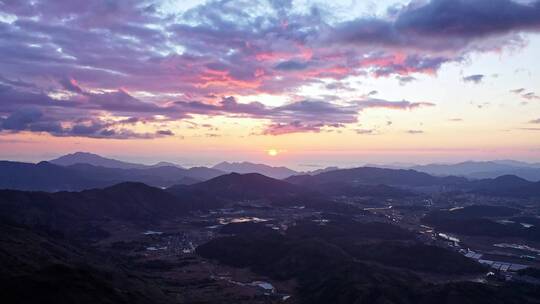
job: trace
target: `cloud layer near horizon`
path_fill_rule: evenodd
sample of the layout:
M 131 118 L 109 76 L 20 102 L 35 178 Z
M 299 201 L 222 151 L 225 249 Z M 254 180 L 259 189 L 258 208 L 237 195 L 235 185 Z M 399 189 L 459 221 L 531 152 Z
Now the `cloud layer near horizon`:
M 267 121 L 261 134 L 278 135 L 294 132 L 318 132 L 325 128 L 338 128 L 358 121 L 358 113 L 368 108 L 413 109 L 434 104 L 426 102 L 380 100 L 367 96 L 344 100 L 337 98 L 292 98 L 288 104 L 271 108 L 258 100 L 241 104 L 238 97 L 261 94 L 295 96 L 301 87 L 332 81 L 336 88 L 348 77 L 359 75 L 374 77 L 396 77 L 403 85 L 414 80 L 413 74 L 435 74 L 446 63 L 463 61 L 470 53 L 498 51 L 505 46 L 524 44 L 522 33 L 540 31 L 540 1 L 531 1 L 527 4 L 506 0 L 435 0 L 391 7 L 385 16 L 377 17 L 358 16 L 342 22 L 335 22 L 332 13 L 314 6 L 307 10 L 295 10 L 291 1 L 283 0 L 261 1 L 210 1 L 180 13 L 165 12 L 157 1 L 79 1 L 0 1 L 0 62 L 3 68 L 0 76 L 0 129 L 4 132 L 44 132 L 57 136 L 81 136 L 101 138 L 149 138 L 175 135 L 167 126 L 168 122 L 189 118 L 196 114 L 257 118 Z M 484 75 L 470 75 L 462 80 L 479 83 Z M 153 125 L 151 132 L 137 130 L 140 125 Z M 533 94 L 523 98 L 534 99 Z

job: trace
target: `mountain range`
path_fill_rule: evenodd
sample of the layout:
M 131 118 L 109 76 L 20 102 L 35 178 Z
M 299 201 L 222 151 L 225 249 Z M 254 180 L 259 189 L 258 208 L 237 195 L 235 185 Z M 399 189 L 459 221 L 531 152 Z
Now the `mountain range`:
M 409 169 L 391 169 L 368 167 L 343 169 L 326 172 L 315 175 L 301 175 L 289 177 L 285 181 L 316 191 L 324 193 L 333 193 L 337 195 L 360 195 L 368 193 L 372 195 L 376 192 L 390 194 L 401 197 L 412 195 L 402 190 L 408 190 L 421 193 L 457 191 L 493 196 L 520 198 L 533 198 L 540 197 L 540 182 L 534 182 L 512 175 L 506 175 L 495 178 L 490 178 L 478 180 L 470 180 L 464 177 L 450 176 L 435 176 Z
M 467 179 L 460 177 L 438 177 L 413 170 L 376 168 L 374 167 L 360 167 L 358 168 L 333 170 L 314 175 L 298 175 L 287 178 L 286 181 L 296 184 L 315 188 L 325 184 L 346 183 L 352 185 L 377 185 L 382 184 L 390 186 L 417 187 L 448 186 L 466 183 Z
M 489 178 L 493 178 L 504 175 L 514 175 L 532 181 L 540 181 L 540 164 L 532 164 L 521 162 L 505 160 L 507 161 L 487 161 L 479 162 L 471 161 L 454 164 L 433 164 L 409 167 L 411 169 L 428 173 L 433 175 L 444 176 L 450 175 L 463 176 L 476 179 Z
M 469 161 L 452 164 L 437 164 L 417 165 L 405 163 L 375 164 L 369 164 L 364 166 L 368 167 L 372 167 L 392 169 L 409 169 L 437 176 L 461 176 L 474 179 L 494 178 L 505 175 L 514 175 L 532 181 L 540 181 L 540 163 L 530 163 L 512 160 L 496 160 L 492 161 Z M 50 163 L 62 166 L 69 166 L 79 164 L 87 164 L 100 167 L 123 169 L 145 169 L 161 167 L 177 167 L 183 169 L 179 165 L 169 162 L 159 162 L 153 165 L 149 165 L 127 162 L 101 156 L 96 154 L 85 152 L 76 152 L 74 153 L 65 155 L 49 161 Z M 330 167 L 313 171 L 303 172 L 298 171 L 282 166 L 273 166 L 243 161 L 245 162 L 221 162 L 210 168 L 226 173 L 257 173 L 278 179 L 284 179 L 291 176 L 308 174 L 313 175 L 324 172 L 337 170 L 337 167 Z
M 432 165 L 416 166 L 412 169 L 394 169 L 374 167 L 363 167 L 347 169 L 330 168 L 306 173 L 302 173 L 283 167 L 275 167 L 247 162 L 235 163 L 223 162 L 211 168 L 203 167 L 183 168 L 174 164 L 162 162 L 155 165 L 146 165 L 124 162 L 89 153 L 77 152 L 46 162 L 41 162 L 36 164 L 4 161 L 0 161 L 0 189 L 9 189 L 53 192 L 58 191 L 77 191 L 95 188 L 102 188 L 125 182 L 139 182 L 155 187 L 167 188 L 171 191 L 195 193 L 207 193 L 205 195 L 248 199 L 264 197 L 282 197 L 292 193 L 298 194 L 298 189 L 302 188 L 304 193 L 315 192 L 331 196 L 333 195 L 387 197 L 404 197 L 413 195 L 417 192 L 463 191 L 486 195 L 524 198 L 540 196 L 539 190 L 539 182 L 532 182 L 518 175 L 503 175 L 493 178 L 480 176 L 479 170 L 493 170 L 488 175 L 513 168 L 534 173 L 537 165 L 513 161 L 481 162 L 468 162 L 452 165 Z M 273 190 L 278 184 L 280 188 L 279 193 Z M 480 178 L 471 179 L 470 174 Z
M 73 191 L 110 186 L 122 182 L 139 182 L 158 187 L 167 187 L 178 184 L 190 184 L 209 179 L 225 173 L 211 168 L 197 167 L 186 169 L 170 166 L 123 169 L 119 168 L 110 168 L 80 163 L 67 166 L 61 166 L 46 162 L 41 162 L 36 164 L 4 161 L 0 161 L 0 189 L 9 189 L 43 191 Z

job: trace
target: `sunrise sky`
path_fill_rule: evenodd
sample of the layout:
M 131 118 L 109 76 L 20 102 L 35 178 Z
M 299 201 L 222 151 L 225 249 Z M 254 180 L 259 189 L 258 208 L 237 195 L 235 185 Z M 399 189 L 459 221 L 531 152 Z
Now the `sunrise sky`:
M 355 1 L 290 1 L 284 0 L 252 1 L 72 1 L 0 1 L 0 159 L 37 161 L 76 151 L 87 151 L 138 162 L 173 161 L 186 166 L 211 164 L 224 160 L 245 160 L 285 165 L 304 170 L 331 165 L 348 166 L 361 164 L 398 162 L 417 163 L 502 159 L 540 161 L 540 1 L 509 0 Z

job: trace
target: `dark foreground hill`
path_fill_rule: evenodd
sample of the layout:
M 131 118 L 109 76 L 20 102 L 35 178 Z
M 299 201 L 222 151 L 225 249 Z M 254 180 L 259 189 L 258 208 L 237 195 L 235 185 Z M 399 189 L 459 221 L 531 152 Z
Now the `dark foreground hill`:
M 344 214 L 359 214 L 367 213 L 357 206 L 336 201 L 331 198 L 335 195 L 355 195 L 383 197 L 410 196 L 410 192 L 385 186 L 358 187 L 353 190 L 346 187 L 337 186 L 333 191 L 325 191 L 325 189 L 313 189 L 288 183 L 288 182 L 267 177 L 263 175 L 254 173 L 246 174 L 231 173 L 203 182 L 191 185 L 178 185 L 168 188 L 167 191 L 181 198 L 197 198 L 202 201 L 212 201 L 224 203 L 251 200 L 263 201 L 276 206 L 284 207 L 303 206 L 322 211 Z
M 243 174 L 231 173 L 229 174 L 220 176 L 207 181 L 191 185 L 182 185 L 170 187 L 168 191 L 179 196 L 199 194 L 218 198 L 238 200 L 246 200 L 263 199 L 288 197 L 308 192 L 301 187 L 279 180 L 255 173 Z
M 24 304 L 30 303 L 57 304 L 79 303 L 84 304 L 113 303 L 175 303 L 172 299 L 165 295 L 157 286 L 134 273 L 127 270 L 109 257 L 86 248 L 81 248 L 68 243 L 64 240 L 56 238 L 44 232 L 36 232 L 22 226 L 8 224 L 0 221 L 0 282 L 1 298 L 3 303 Z
M 531 182 L 513 175 L 505 175 L 492 179 L 485 179 L 471 182 L 470 185 L 472 192 L 484 195 L 517 198 L 540 198 L 540 182 Z
M 515 221 L 514 216 L 518 215 L 519 210 L 507 207 L 497 206 L 470 206 L 461 209 L 449 210 L 437 210 L 429 212 L 422 220 L 426 224 L 433 226 L 440 231 L 455 233 L 461 235 L 516 238 L 520 238 L 525 240 L 540 241 L 540 230 L 539 226 L 525 227 L 520 222 L 529 222 L 529 219 L 535 220 L 534 218 L 522 217 L 517 216 Z M 497 221 L 497 219 L 503 219 L 510 220 L 504 223 Z
M 200 201 L 195 198 L 183 199 L 162 190 L 139 183 L 123 183 L 103 189 L 96 189 L 79 192 L 60 192 L 54 193 L 7 190 L 0 191 L 0 219 L 33 227 L 53 232 L 58 232 L 70 236 L 88 238 L 101 238 L 105 232 L 99 228 L 99 224 L 114 221 L 122 221 L 144 225 L 184 215 L 189 211 L 211 207 L 209 202 Z
M 284 235 L 262 229 L 257 234 L 241 229 L 227 228 L 228 233 L 233 232 L 237 235 L 218 238 L 197 248 L 197 253 L 206 258 L 213 259 L 225 264 L 242 268 L 247 267 L 258 273 L 282 281 L 297 281 L 297 293 L 301 303 L 334 303 L 338 304 L 361 303 L 456 303 L 532 303 L 538 300 L 540 295 L 538 288 L 529 285 L 503 284 L 497 287 L 471 282 L 460 282 L 436 285 L 423 281 L 421 273 L 442 274 L 480 274 L 485 271 L 484 267 L 458 253 L 441 248 L 417 243 L 411 234 L 396 227 L 386 224 L 379 224 L 375 227 L 368 223 L 358 223 L 344 218 L 321 225 L 314 222 L 300 222 Z M 366 231 L 378 231 L 375 235 Z

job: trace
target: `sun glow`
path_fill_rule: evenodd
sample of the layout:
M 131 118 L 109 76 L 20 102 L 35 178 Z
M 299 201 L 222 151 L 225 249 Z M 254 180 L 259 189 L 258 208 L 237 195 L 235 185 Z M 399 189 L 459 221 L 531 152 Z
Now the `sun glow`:
M 276 149 L 269 149 L 267 152 L 268 155 L 273 157 L 278 155 L 279 153 L 280 152 Z

